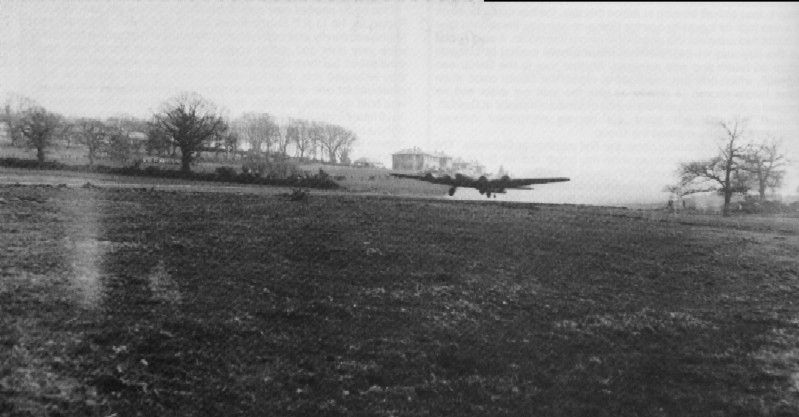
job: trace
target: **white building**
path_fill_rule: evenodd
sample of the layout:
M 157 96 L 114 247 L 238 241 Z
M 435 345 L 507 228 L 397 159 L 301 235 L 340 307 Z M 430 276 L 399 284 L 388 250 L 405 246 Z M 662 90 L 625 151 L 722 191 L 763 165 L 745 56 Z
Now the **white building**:
M 429 171 L 446 171 L 450 170 L 452 158 L 442 153 L 431 154 L 423 151 L 417 147 L 409 149 L 401 150 L 392 155 L 392 169 L 398 171 L 418 172 Z

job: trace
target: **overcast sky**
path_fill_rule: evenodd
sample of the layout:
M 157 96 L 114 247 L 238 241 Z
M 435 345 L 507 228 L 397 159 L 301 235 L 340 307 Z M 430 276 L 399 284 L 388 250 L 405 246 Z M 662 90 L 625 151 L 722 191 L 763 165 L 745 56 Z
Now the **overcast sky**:
M 480 161 L 493 171 L 502 165 L 515 176 L 542 175 L 570 176 L 572 183 L 551 185 L 550 199 L 572 202 L 625 202 L 663 199 L 662 187 L 673 181 L 678 162 L 712 156 L 719 132 L 716 122 L 738 116 L 748 118 L 753 141 L 769 133 L 783 139 L 787 153 L 799 163 L 799 4 L 503 4 L 460 2 L 240 2 L 17 2 L 0 0 L 0 92 L 27 95 L 51 110 L 70 115 L 108 116 L 123 113 L 146 118 L 165 99 L 184 90 L 196 91 L 225 108 L 231 117 L 250 111 L 336 122 L 359 134 L 353 157 L 367 156 L 389 164 L 391 152 L 413 146 Z M 794 191 L 799 184 L 799 170 L 790 171 L 787 187 Z

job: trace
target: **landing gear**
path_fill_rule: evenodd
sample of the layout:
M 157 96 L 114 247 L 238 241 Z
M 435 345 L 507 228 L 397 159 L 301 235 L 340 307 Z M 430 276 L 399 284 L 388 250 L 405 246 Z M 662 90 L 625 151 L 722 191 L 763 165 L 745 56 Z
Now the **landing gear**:
M 456 191 L 456 187 L 451 187 L 448 192 L 449 196 L 453 196 L 454 195 Z
M 489 198 L 491 198 L 491 192 L 489 191 L 486 192 L 486 197 Z

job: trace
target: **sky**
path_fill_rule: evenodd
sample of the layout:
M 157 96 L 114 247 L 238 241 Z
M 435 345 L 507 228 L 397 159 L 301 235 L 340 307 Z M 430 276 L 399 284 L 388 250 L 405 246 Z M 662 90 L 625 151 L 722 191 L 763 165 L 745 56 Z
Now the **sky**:
M 215 102 L 230 118 L 251 111 L 331 122 L 348 127 L 359 136 L 352 157 L 369 157 L 390 165 L 391 153 L 411 146 L 478 161 L 495 171 L 502 166 L 514 176 L 569 176 L 572 182 L 541 187 L 533 194 L 549 202 L 610 203 L 665 201 L 664 186 L 673 183 L 679 162 L 713 157 L 720 134 L 719 120 L 746 118 L 748 138 L 755 142 L 769 135 L 782 139 L 785 152 L 793 162 L 783 191 L 796 191 L 799 178 L 799 4 L 700 4 L 551 4 L 395 1 L 374 2 L 324 1 L 286 2 L 282 1 L 66 2 L 29 2 L 0 0 L 0 95 L 17 94 L 32 98 L 46 108 L 70 116 L 106 117 L 122 113 L 147 118 L 165 100 L 183 91 L 194 91 Z

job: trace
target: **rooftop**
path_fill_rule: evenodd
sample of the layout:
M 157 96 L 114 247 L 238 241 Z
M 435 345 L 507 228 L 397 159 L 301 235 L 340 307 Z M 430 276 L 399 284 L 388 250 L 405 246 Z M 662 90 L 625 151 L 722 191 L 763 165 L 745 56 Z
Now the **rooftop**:
M 405 149 L 396 152 L 392 155 L 425 155 L 437 157 L 442 158 L 450 158 L 452 157 L 440 151 L 437 151 L 432 153 L 423 151 L 423 150 L 417 147 Z

